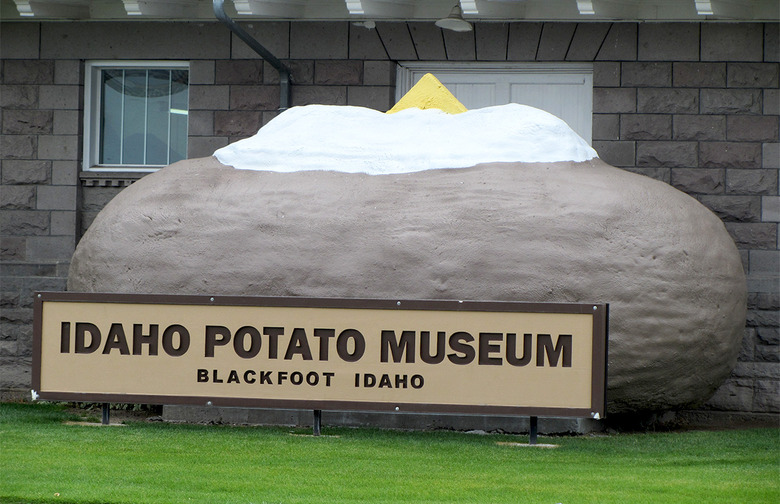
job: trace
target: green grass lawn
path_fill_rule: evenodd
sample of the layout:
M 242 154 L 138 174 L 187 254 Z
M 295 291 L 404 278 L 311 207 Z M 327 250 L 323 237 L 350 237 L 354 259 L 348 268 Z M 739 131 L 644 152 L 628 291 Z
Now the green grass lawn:
M 539 442 L 559 444 L 559 449 L 521 448 L 496 444 L 500 442 L 527 442 L 527 438 L 504 435 L 481 436 L 450 432 L 409 432 L 324 428 L 324 436 L 313 438 L 304 429 L 180 425 L 134 422 L 125 427 L 93 427 L 63 424 L 70 415 L 59 406 L 48 404 L 0 404 L 0 503 L 268 503 L 439 503 L 443 502 L 486 503 L 780 503 L 780 430 L 745 430 L 541 438 Z

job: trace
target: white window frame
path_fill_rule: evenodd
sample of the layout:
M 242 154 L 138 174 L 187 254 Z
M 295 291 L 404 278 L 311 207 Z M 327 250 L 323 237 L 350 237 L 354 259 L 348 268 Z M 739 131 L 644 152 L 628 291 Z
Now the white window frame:
M 159 61 L 137 60 L 93 60 L 85 62 L 84 111 L 83 160 L 81 168 L 85 171 L 120 172 L 155 172 L 165 165 L 135 165 L 131 164 L 113 165 L 102 165 L 98 163 L 100 145 L 100 125 L 102 104 L 100 75 L 102 70 L 111 69 L 152 69 L 157 68 L 186 69 L 189 73 L 190 67 L 189 61 Z
M 588 144 L 592 144 L 592 116 L 593 64 L 587 63 L 552 62 L 528 63 L 490 62 L 413 62 L 399 62 L 396 75 L 396 103 L 425 73 L 429 72 L 441 79 L 448 74 L 462 74 L 466 73 L 485 74 L 512 74 L 560 76 L 576 80 L 578 84 L 582 84 L 585 95 L 582 106 L 578 113 L 584 115 L 585 119 L 581 120 L 581 128 L 577 132 Z

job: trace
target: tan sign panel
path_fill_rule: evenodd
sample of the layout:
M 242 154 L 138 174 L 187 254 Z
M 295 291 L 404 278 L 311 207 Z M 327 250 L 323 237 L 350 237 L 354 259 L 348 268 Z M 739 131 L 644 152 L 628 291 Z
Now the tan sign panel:
M 192 404 L 325 409 L 525 414 L 586 417 L 605 414 L 606 337 L 607 307 L 602 304 L 540 304 L 481 302 L 178 296 L 111 295 L 67 293 L 40 293 L 35 299 L 34 388 L 43 399 L 81 401 Z

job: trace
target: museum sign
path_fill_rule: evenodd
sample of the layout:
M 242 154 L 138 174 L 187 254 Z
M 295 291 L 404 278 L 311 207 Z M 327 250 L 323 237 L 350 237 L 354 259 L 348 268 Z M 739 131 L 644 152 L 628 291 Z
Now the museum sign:
M 33 388 L 40 398 L 50 400 L 168 404 L 189 404 L 283 408 L 532 415 L 600 418 L 605 415 L 607 304 L 530 303 L 429 300 L 336 299 L 61 293 L 37 293 L 35 301 Z

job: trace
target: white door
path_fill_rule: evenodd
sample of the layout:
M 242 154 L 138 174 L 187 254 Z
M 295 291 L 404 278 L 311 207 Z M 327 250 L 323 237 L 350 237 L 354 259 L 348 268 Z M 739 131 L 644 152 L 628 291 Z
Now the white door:
M 400 63 L 397 75 L 396 102 L 426 73 L 432 73 L 469 109 L 509 103 L 520 103 L 545 110 L 561 118 L 587 142 L 592 143 L 592 65 L 586 64 L 547 63 L 533 64 L 496 64 L 437 62 Z

